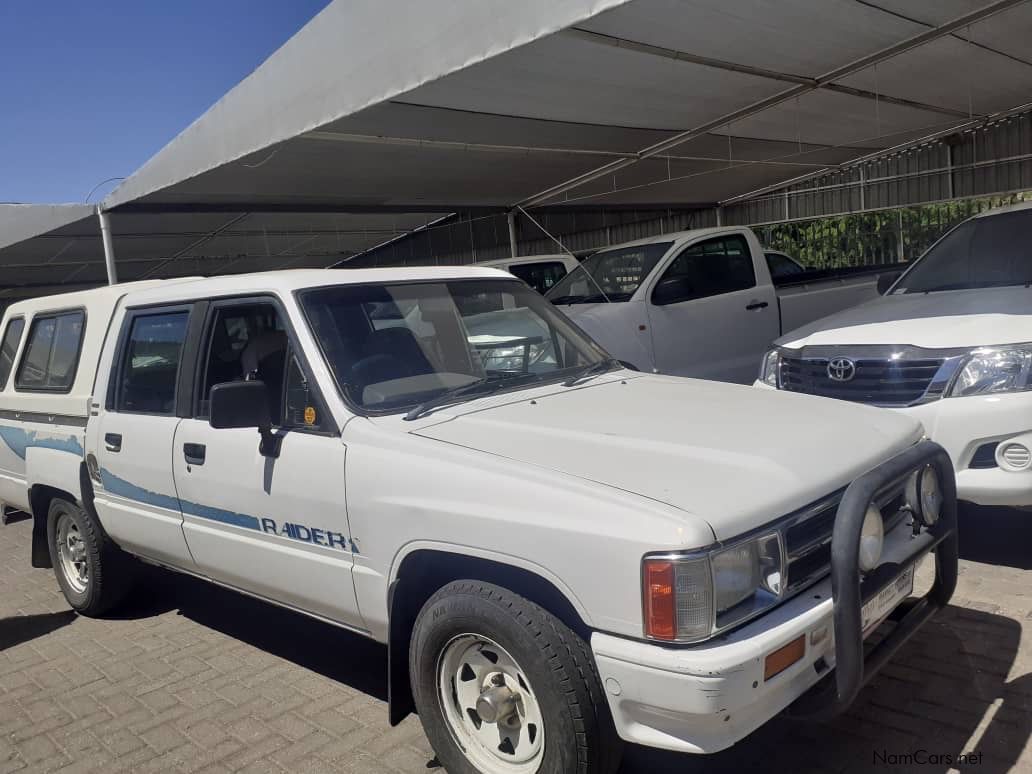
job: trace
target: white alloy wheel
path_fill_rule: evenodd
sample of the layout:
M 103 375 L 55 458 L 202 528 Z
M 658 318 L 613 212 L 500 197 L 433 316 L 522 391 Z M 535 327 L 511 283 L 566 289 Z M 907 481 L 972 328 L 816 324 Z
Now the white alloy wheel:
M 488 774 L 530 774 L 537 771 L 543 757 L 545 734 L 540 707 L 526 674 L 507 651 L 491 639 L 475 634 L 461 634 L 451 639 L 441 651 L 437 670 L 438 696 L 449 730 L 469 761 L 479 770 Z

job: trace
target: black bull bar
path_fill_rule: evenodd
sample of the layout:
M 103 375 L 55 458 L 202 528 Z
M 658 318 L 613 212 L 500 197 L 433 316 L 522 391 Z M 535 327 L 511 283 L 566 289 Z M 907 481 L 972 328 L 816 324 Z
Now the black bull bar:
M 795 702 L 789 710 L 790 714 L 808 717 L 833 717 L 848 707 L 868 680 L 874 676 L 930 617 L 947 605 L 956 587 L 958 558 L 956 484 L 952 463 L 944 448 L 931 441 L 922 441 L 860 477 L 848 486 L 838 507 L 832 539 L 831 575 L 834 606 L 835 670 Z M 859 550 L 862 526 L 869 505 L 878 494 L 906 480 L 908 476 L 926 465 L 932 465 L 938 474 L 943 498 L 940 518 L 932 527 L 923 527 L 912 539 L 905 556 L 883 564 L 861 578 L 859 563 Z M 935 581 L 928 593 L 922 598 L 905 600 L 889 617 L 895 621 L 894 629 L 865 654 L 861 607 L 933 548 L 935 559 Z

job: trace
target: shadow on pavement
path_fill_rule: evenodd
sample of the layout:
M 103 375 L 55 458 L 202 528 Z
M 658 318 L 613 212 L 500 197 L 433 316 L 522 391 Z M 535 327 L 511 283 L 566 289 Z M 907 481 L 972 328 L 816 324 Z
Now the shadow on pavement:
M 387 699 L 387 647 L 366 638 L 248 596 L 191 577 L 145 566 L 136 589 L 115 617 L 126 619 L 146 618 L 172 610 L 193 621 L 356 689 L 383 701 Z
M 43 636 L 74 621 L 77 616 L 71 609 L 59 612 L 19 616 L 0 619 L 0 651 Z
M 1032 569 L 1032 512 L 1000 507 L 979 506 L 962 502 L 958 511 L 960 558 L 983 563 L 1003 565 L 1025 570 Z
M 1020 646 L 1021 623 L 1004 615 L 951 605 L 915 636 L 861 694 L 847 714 L 827 724 L 809 724 L 783 717 L 776 718 L 730 749 L 710 756 L 693 756 L 628 746 L 621 771 L 693 774 L 762 770 L 768 774 L 837 771 L 915 772 L 942 774 L 952 770 L 1002 774 L 1016 765 L 1032 734 L 1032 673 L 1010 677 Z M 285 659 L 386 702 L 386 647 L 364 638 L 255 599 L 192 578 L 146 567 L 137 591 L 120 612 L 119 618 L 145 618 L 172 610 L 196 622 Z M 961 551 L 965 559 L 1029 569 L 1032 556 L 1032 516 L 1011 510 L 965 505 L 961 513 Z M 9 619 L 0 622 L 0 647 L 12 644 L 2 639 Z M 68 622 L 58 617 L 37 616 L 55 626 Z M 35 624 L 43 634 L 47 622 Z

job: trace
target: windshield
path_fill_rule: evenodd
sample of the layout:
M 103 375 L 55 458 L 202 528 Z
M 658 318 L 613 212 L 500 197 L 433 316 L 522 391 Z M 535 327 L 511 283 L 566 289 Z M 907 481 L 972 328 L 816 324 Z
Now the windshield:
M 361 408 L 374 411 L 399 411 L 475 382 L 497 382 L 499 387 L 524 386 L 547 380 L 567 378 L 584 367 L 608 358 L 605 352 L 568 322 L 557 310 L 522 282 L 511 280 L 464 280 L 445 282 L 419 282 L 390 285 L 341 285 L 301 292 L 300 303 L 328 365 L 346 399 Z
M 604 251 L 590 256 L 553 287 L 545 296 L 554 304 L 590 303 L 628 301 L 644 280 L 671 246 L 673 242 L 661 242 Z
M 938 242 L 907 272 L 892 293 L 917 293 L 1028 284 L 1032 282 L 1032 209 L 972 219 L 961 224 Z

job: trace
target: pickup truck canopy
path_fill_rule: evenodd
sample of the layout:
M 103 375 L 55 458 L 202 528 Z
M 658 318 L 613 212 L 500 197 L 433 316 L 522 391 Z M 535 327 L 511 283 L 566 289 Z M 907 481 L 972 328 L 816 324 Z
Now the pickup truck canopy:
M 665 0 L 448 0 L 399 0 L 386 15 L 379 0 L 335 0 L 293 38 L 107 197 L 121 279 L 304 266 L 325 266 L 424 226 L 448 213 L 501 212 L 512 207 L 711 207 L 918 141 L 977 125 L 1026 101 L 1031 77 L 1024 57 L 1032 5 L 1012 0 L 914 5 L 745 0 L 732 15 L 721 0 L 697 0 L 690 8 Z M 105 279 L 98 225 L 87 209 L 80 217 L 67 210 L 9 238 L 0 233 L 0 245 L 41 237 L 0 252 L 8 284 L 99 283 Z M 938 170 L 942 159 L 932 153 L 918 162 Z M 979 72 L 976 88 L 965 88 L 971 72 Z

